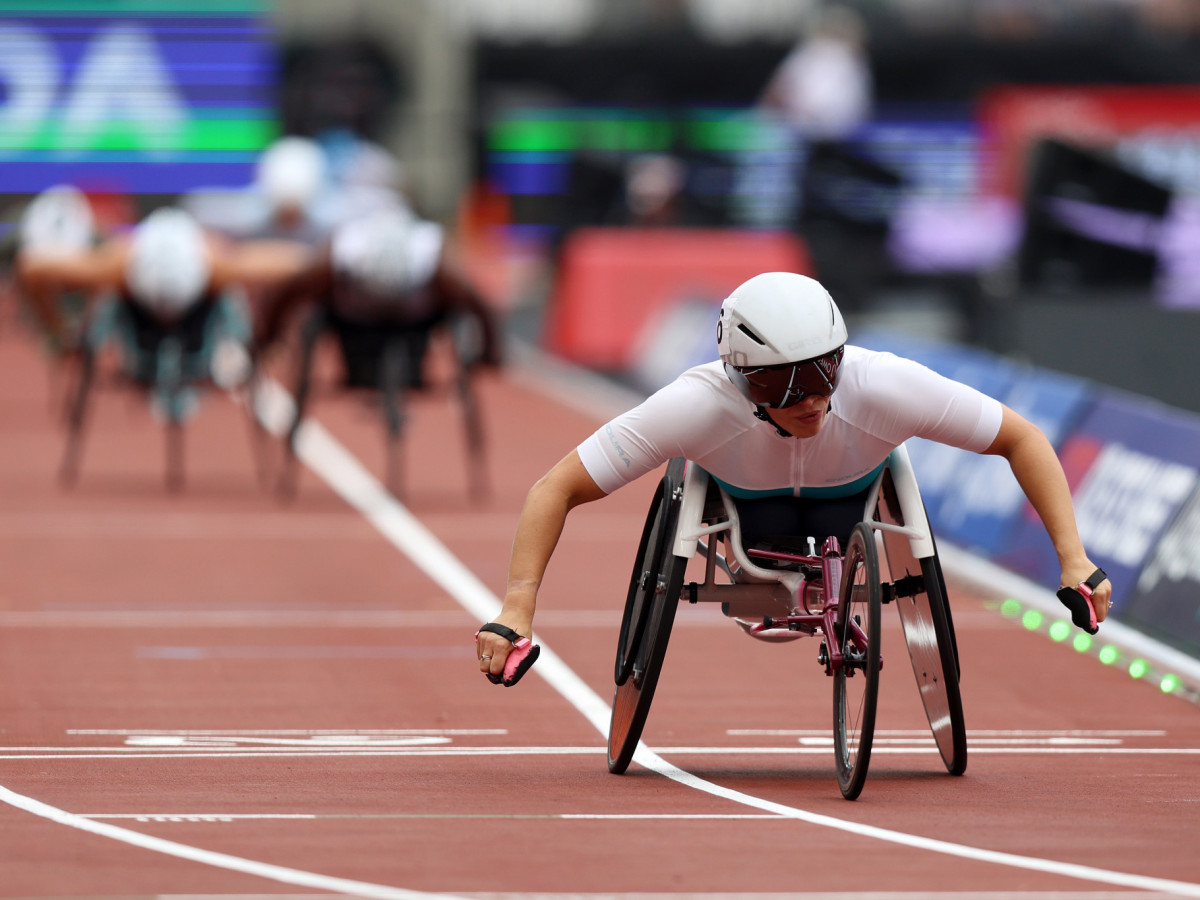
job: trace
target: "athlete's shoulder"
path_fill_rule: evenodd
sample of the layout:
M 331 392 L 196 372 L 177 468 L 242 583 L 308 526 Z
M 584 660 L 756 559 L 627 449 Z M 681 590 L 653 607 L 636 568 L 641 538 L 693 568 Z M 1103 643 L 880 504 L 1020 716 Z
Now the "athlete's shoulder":
M 731 383 L 725 371 L 723 363 L 718 360 L 693 366 L 679 375 L 674 383 L 687 389 L 731 401 L 739 400 L 741 396 Z
M 703 381 L 720 383 L 728 382 L 728 378 L 725 374 L 723 362 L 716 360 L 692 366 L 685 371 L 678 377 L 696 379 Z

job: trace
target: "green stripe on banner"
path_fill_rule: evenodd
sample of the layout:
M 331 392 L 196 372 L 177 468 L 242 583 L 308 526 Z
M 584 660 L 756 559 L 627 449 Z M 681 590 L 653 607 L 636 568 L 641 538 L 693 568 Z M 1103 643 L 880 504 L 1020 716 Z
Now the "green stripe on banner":
M 118 151 L 151 152 L 204 151 L 249 152 L 261 150 L 279 135 L 279 124 L 271 118 L 243 116 L 236 118 L 191 118 L 176 128 L 164 127 L 158 133 L 142 125 L 125 122 L 111 122 L 79 139 L 73 139 L 58 122 L 45 122 L 32 136 L 0 132 L 0 151 L 84 151 L 111 152 Z
M 583 115 L 576 118 L 534 117 L 497 122 L 491 129 L 488 138 L 488 149 L 499 152 L 559 152 L 583 149 L 619 151 L 652 152 L 669 150 L 681 135 L 688 146 L 701 150 L 728 151 L 760 147 L 769 143 L 770 133 L 759 123 L 743 118 L 717 115 L 684 121 L 640 116 L 620 117 L 591 117 Z

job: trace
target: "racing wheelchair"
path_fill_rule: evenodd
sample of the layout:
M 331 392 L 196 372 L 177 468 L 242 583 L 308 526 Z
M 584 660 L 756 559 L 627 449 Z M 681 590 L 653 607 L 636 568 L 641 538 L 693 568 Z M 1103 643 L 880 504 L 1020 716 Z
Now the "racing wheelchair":
M 295 410 L 284 439 L 286 455 L 277 488 L 280 499 L 289 500 L 296 494 L 298 473 L 296 450 L 298 434 L 313 398 L 315 352 L 324 337 L 334 337 L 341 355 L 342 373 L 338 390 L 373 393 L 378 400 L 384 423 L 386 447 L 386 488 L 398 498 L 404 498 L 404 464 L 403 441 L 410 395 L 449 388 L 459 401 L 465 435 L 470 499 L 479 502 L 491 493 L 486 469 L 484 429 L 473 381 L 479 353 L 468 327 L 467 317 L 443 310 L 418 320 L 378 318 L 362 322 L 325 307 L 314 309 L 299 327 L 294 389 Z M 433 343 L 444 336 L 451 371 L 448 378 L 430 377 L 428 359 Z
M 653 698 L 679 603 L 720 603 L 723 612 L 751 635 L 767 640 L 819 637 L 817 661 L 833 684 L 833 733 L 837 779 L 843 797 L 856 800 L 865 785 L 872 747 L 882 658 L 881 646 L 882 606 L 897 608 L 919 691 L 938 750 L 949 773 L 960 776 L 966 769 L 967 745 L 959 682 L 960 673 L 954 629 L 937 551 L 906 449 L 902 446 L 890 455 L 867 492 L 862 521 L 855 525 L 844 549 L 835 536 L 790 547 L 744 547 L 737 505 L 722 485 L 696 464 L 680 457 L 670 461 L 656 491 L 646 518 L 628 588 L 615 661 L 615 687 L 608 743 L 608 768 L 614 774 L 623 774 L 634 756 Z M 704 582 L 684 583 L 688 561 L 698 553 L 704 559 Z
M 196 410 L 201 390 L 211 387 L 253 393 L 256 376 L 245 348 L 249 335 L 249 316 L 239 296 L 208 295 L 175 319 L 162 319 L 125 296 L 108 298 L 86 313 L 77 353 L 73 386 L 68 391 L 65 415 L 68 434 L 58 473 L 61 485 L 70 488 L 77 484 L 90 405 L 101 373 L 101 361 L 107 348 L 115 349 L 118 365 L 114 380 L 118 386 L 131 387 L 149 398 L 153 412 L 164 423 L 166 450 L 165 474 L 167 490 L 178 491 L 184 484 L 184 429 Z M 251 417 L 250 433 L 258 480 L 263 484 L 267 477 L 265 436 Z

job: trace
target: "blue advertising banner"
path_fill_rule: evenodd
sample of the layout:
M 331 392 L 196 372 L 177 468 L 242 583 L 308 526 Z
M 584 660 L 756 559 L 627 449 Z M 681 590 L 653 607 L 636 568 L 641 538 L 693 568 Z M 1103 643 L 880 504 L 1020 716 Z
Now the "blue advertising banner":
M 930 517 L 938 533 L 963 546 L 992 557 L 1003 548 L 1020 519 L 1025 497 L 1006 460 L 993 456 L 966 454 L 955 467 L 952 485 L 944 492 L 940 504 L 930 509 Z M 1041 428 L 1056 450 L 1061 447 L 1069 433 L 1088 411 L 1095 395 L 1094 386 L 1081 379 L 1032 368 L 1021 370 L 1008 390 L 997 398 Z
M 1200 490 L 1196 490 L 1190 497 L 1158 542 L 1146 565 L 1139 574 L 1134 591 L 1121 613 L 1122 620 L 1176 648 L 1200 658 Z
M 982 350 L 956 345 L 923 340 L 912 336 L 881 332 L 853 333 L 850 342 L 877 351 L 889 352 L 914 360 L 943 375 L 969 385 L 991 396 L 1002 399 L 1010 392 L 1017 377 L 1018 369 L 1014 363 Z M 939 511 L 947 497 L 954 494 L 963 483 L 961 468 L 977 455 L 959 449 L 920 439 L 908 441 L 909 453 L 935 532 L 942 533 Z
M 1081 536 L 1091 558 L 1108 572 L 1113 584 L 1116 613 L 1122 614 L 1138 577 L 1167 530 L 1197 486 L 1200 463 L 1200 418 L 1130 394 L 1100 393 L 1092 409 L 1059 451 L 1074 499 Z M 997 555 L 997 561 L 1053 587 L 1061 574 L 1053 548 L 1034 512 L 1026 503 L 1008 546 Z

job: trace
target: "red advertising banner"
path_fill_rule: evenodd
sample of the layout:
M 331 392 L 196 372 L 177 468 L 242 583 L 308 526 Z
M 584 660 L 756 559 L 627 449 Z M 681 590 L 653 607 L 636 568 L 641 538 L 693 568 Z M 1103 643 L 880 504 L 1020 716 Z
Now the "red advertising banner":
M 814 274 L 806 245 L 794 234 L 782 232 L 750 232 L 733 230 L 588 228 L 573 232 L 564 243 L 558 280 L 547 316 L 545 343 L 549 350 L 569 360 L 599 369 L 617 371 L 632 367 L 643 330 L 656 324 L 659 314 L 680 303 L 706 301 L 715 309 L 737 285 L 764 271 L 785 271 Z

